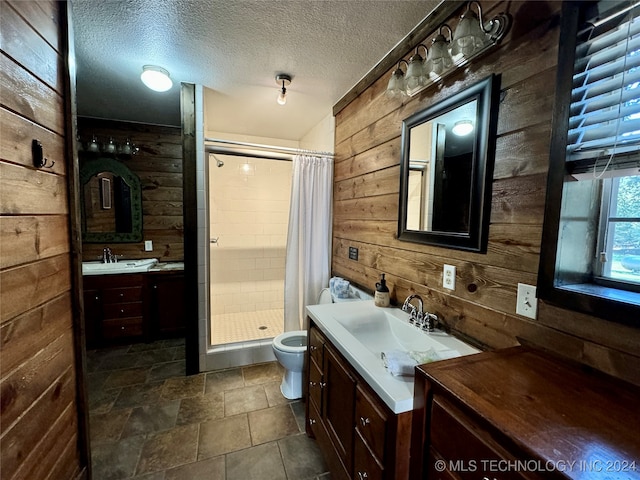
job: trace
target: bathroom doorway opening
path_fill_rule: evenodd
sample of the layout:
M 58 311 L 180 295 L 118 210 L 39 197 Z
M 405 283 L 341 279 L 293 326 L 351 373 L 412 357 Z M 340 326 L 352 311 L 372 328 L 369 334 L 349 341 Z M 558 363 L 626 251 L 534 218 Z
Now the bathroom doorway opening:
M 286 246 L 291 189 L 292 161 L 287 161 L 216 153 L 209 156 L 208 194 L 209 200 L 209 261 L 210 345 L 214 348 L 232 349 L 258 343 L 271 344 L 271 339 L 283 332 L 284 320 L 284 281 Z

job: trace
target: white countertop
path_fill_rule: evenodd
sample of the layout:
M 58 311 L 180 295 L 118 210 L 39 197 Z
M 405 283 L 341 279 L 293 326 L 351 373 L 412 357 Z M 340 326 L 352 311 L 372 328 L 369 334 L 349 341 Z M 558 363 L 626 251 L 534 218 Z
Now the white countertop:
M 394 376 L 386 369 L 380 356 L 382 350 L 428 351 L 441 352 L 443 356 L 450 357 L 478 353 L 477 349 L 442 331 L 427 333 L 408 323 L 408 314 L 396 308 L 386 308 L 376 307 L 372 301 L 366 301 L 313 305 L 306 308 L 307 313 L 330 341 L 394 413 L 401 413 L 413 410 L 414 376 Z

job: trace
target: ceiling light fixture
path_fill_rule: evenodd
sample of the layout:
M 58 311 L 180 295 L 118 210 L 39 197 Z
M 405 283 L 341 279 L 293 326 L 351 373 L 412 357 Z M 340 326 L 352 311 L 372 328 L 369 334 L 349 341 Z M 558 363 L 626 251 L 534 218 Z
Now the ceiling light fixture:
M 453 31 L 446 23 L 441 24 L 435 32 L 430 49 L 420 43 L 415 49 L 415 53 L 408 63 L 402 58 L 392 73 L 386 92 L 387 97 L 401 99 L 406 96 L 415 96 L 429 86 L 441 80 L 448 75 L 496 45 L 506 35 L 511 23 L 511 17 L 505 13 L 498 14 L 488 22 L 484 24 L 481 5 L 475 0 L 467 3 L 466 7 Z M 422 46 L 427 52 L 427 57 L 423 60 L 417 50 Z M 449 40 L 444 36 L 442 30 L 446 27 L 449 31 Z M 403 61 L 406 65 L 406 76 L 399 66 Z M 472 8 L 475 4 L 478 15 Z
M 278 74 L 275 78 L 277 84 L 282 86 L 279 94 L 277 98 L 277 103 L 280 105 L 285 105 L 287 100 L 286 99 L 286 93 L 287 91 L 286 86 L 290 85 L 291 81 L 291 76 L 287 74 Z
M 456 122 L 452 128 L 452 131 L 455 135 L 460 136 L 465 136 L 471 133 L 474 128 L 472 120 L 461 120 Z
M 163 92 L 168 90 L 172 87 L 173 83 L 167 70 L 161 67 L 152 65 L 144 65 L 141 77 L 142 82 L 150 89 L 159 92 Z

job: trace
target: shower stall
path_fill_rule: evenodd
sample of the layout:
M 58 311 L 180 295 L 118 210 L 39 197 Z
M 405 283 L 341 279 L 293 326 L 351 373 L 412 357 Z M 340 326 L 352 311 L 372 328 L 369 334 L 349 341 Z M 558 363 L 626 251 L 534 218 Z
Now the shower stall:
M 263 344 L 283 332 L 284 286 L 285 259 L 291 186 L 292 162 L 288 161 L 221 153 L 209 153 L 208 172 L 209 226 L 209 284 L 210 344 L 212 348 L 225 349 L 242 348 L 250 344 Z

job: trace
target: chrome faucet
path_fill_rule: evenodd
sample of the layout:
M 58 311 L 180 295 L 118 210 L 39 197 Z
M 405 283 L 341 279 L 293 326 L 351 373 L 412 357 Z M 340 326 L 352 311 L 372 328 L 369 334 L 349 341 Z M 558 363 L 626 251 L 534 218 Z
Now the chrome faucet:
M 108 247 L 103 247 L 102 263 L 114 263 L 117 261 L 117 257 L 113 254 L 111 249 Z
M 409 312 L 410 316 L 409 323 L 412 324 L 421 329 L 428 332 L 433 332 L 438 322 L 438 318 L 435 314 L 424 311 L 422 298 L 418 294 L 409 295 L 402 306 L 402 311 Z M 417 308 L 410 302 L 414 299 L 417 299 L 418 303 Z
M 421 297 L 417 294 L 413 294 L 408 296 L 402 306 L 402 311 L 410 313 L 410 317 L 409 321 L 411 324 L 418 325 L 422 323 L 423 318 L 424 314 L 423 309 L 423 302 Z M 412 299 L 417 299 L 418 303 L 418 308 L 411 304 Z

